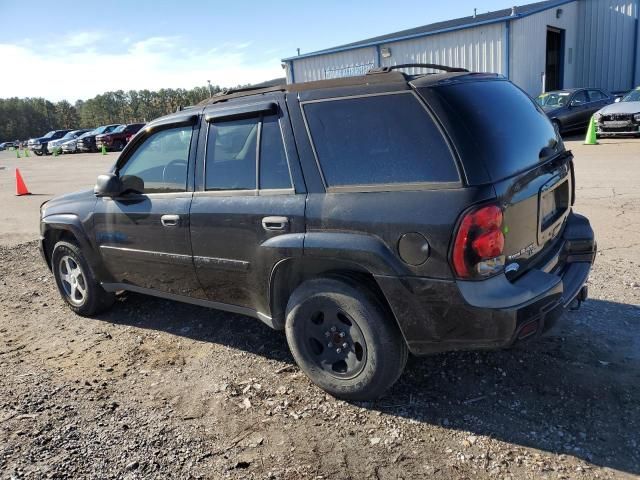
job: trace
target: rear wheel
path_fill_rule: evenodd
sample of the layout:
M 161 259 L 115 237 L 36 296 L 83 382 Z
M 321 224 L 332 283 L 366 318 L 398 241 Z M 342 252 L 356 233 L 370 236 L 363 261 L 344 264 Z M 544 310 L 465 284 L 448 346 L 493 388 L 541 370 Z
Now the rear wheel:
M 349 400 L 371 400 L 380 396 L 398 380 L 405 366 L 408 355 L 406 344 L 395 322 L 374 294 L 347 279 L 319 278 L 305 282 L 294 291 L 288 303 L 285 328 L 288 344 L 297 363 L 314 383 L 332 395 Z
M 121 151 L 124 149 L 125 143 L 124 141 L 120 140 L 116 142 L 115 147 L 116 151 Z
M 71 309 L 79 315 L 88 316 L 101 312 L 111 307 L 115 300 L 115 295 L 105 291 L 95 278 L 85 259 L 80 248 L 74 244 L 63 240 L 55 244 L 52 255 L 52 269 L 60 294 Z

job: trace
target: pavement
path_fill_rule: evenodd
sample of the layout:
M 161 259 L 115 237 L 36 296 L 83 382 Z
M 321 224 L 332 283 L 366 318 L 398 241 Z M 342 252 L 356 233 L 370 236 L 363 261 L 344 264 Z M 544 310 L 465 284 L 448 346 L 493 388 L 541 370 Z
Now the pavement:
M 98 175 L 107 172 L 117 159 L 119 153 L 108 152 L 106 156 L 98 153 L 82 154 L 65 154 L 57 156 L 36 157 L 32 152 L 29 157 L 18 159 L 14 151 L 1 151 L 0 159 L 0 245 L 13 245 L 38 238 L 39 232 L 39 208 L 42 203 L 58 195 L 92 187 Z M 32 195 L 15 197 L 15 168 L 18 168 L 28 188 Z

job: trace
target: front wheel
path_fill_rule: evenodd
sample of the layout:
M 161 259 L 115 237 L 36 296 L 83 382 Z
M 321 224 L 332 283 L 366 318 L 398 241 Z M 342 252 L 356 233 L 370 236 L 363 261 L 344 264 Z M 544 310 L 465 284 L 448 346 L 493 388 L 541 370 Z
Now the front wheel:
M 75 244 L 61 240 L 54 247 L 52 257 L 52 269 L 59 292 L 70 308 L 79 315 L 90 316 L 105 310 L 112 306 L 115 300 L 115 294 L 105 291 L 95 278 L 80 248 Z
M 320 278 L 306 281 L 294 291 L 288 303 L 285 328 L 287 340 L 291 351 L 298 365 L 316 385 L 334 396 L 348 400 L 373 400 L 380 396 L 397 381 L 405 367 L 408 355 L 407 346 L 394 320 L 374 294 L 350 280 L 339 278 Z

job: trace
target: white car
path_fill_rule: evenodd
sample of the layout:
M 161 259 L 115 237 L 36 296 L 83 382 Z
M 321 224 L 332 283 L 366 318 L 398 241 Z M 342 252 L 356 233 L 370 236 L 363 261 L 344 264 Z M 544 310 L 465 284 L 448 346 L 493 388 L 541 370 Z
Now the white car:
M 638 87 L 625 95 L 622 99 L 599 110 L 595 115 L 597 122 L 597 137 L 616 136 L 640 136 L 640 87 Z
M 73 141 L 75 142 L 79 136 L 85 133 L 91 129 L 80 129 L 68 132 L 66 135 L 59 139 L 48 142 L 47 148 L 48 152 L 52 154 L 56 151 L 60 153 L 64 150 L 62 145 L 68 142 Z M 74 152 L 76 147 L 74 146 Z
M 60 145 L 61 149 L 63 153 L 75 153 L 78 151 L 77 146 L 78 139 L 73 139 L 65 142 Z

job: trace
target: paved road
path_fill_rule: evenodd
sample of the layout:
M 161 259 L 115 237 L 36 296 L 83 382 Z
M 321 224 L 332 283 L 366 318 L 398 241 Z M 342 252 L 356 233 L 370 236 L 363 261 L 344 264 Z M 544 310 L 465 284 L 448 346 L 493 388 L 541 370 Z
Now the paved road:
M 106 172 L 117 158 L 118 153 L 98 154 L 75 154 L 58 156 L 36 157 L 32 154 L 29 158 L 16 158 L 15 152 L 3 151 L 0 155 L 0 245 L 13 245 L 38 238 L 39 205 L 57 195 L 92 187 L 98 174 Z M 19 197 L 15 197 L 15 168 L 19 168 L 28 188 L 33 195 Z

